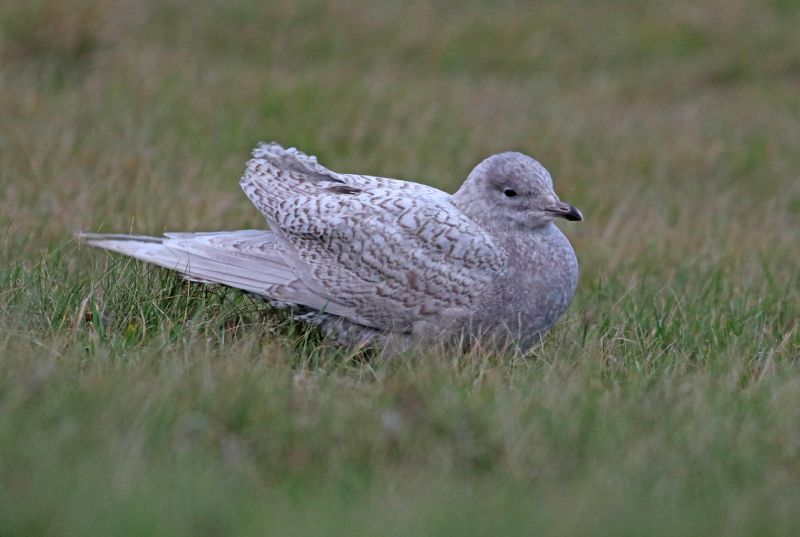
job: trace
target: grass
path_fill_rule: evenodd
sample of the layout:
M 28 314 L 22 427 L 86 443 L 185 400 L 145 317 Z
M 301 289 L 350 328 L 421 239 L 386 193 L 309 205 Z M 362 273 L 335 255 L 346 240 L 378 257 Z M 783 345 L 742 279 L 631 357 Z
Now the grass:
M 110 535 L 793 535 L 800 510 L 800 155 L 800 42 L 796 38 L 800 9 L 791 1 L 628 2 L 570 0 L 531 7 L 516 2 L 275 2 L 135 2 L 128 0 L 9 0 L 0 17 L 0 535 Z M 577 251 L 583 272 L 575 302 L 566 317 L 530 357 L 474 352 L 462 355 L 424 351 L 387 362 L 350 354 L 235 291 L 188 284 L 163 271 L 80 247 L 70 237 L 77 230 L 159 233 L 163 230 L 237 229 L 264 225 L 236 185 L 249 150 L 257 141 L 274 139 L 316 154 L 331 169 L 412 178 L 452 191 L 480 158 L 510 148 L 533 154 L 551 170 L 561 197 L 584 209 L 587 221 L 563 227 Z

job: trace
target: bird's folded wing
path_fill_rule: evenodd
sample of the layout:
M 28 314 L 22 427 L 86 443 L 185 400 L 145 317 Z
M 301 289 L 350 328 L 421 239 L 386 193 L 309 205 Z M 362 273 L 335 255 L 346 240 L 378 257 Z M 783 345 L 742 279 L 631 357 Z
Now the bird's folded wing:
M 486 231 L 467 217 L 450 202 L 447 194 L 436 189 L 395 180 L 340 174 L 326 170 L 313 159 L 306 174 L 303 170 L 306 163 L 282 152 L 278 159 L 257 150 L 242 180 L 243 190 L 265 217 L 276 235 L 278 248 L 293 270 L 314 293 L 352 309 L 356 316 L 375 326 L 408 331 L 415 322 L 434 315 L 458 315 L 472 311 L 505 267 L 506 253 Z

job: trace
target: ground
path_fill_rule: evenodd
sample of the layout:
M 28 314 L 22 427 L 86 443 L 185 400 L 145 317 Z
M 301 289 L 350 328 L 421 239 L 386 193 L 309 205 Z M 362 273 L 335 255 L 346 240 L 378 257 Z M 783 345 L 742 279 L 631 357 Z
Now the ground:
M 6 0 L 0 13 L 0 524 L 1 535 L 596 535 L 792 535 L 800 518 L 800 246 L 800 4 L 789 0 L 636 1 L 489 2 L 317 2 L 73 0 Z M 561 225 L 577 250 L 582 274 L 575 303 L 546 341 L 526 358 L 474 350 L 466 354 L 419 351 L 387 362 L 343 351 L 237 292 L 188 284 L 163 271 L 76 245 L 74 231 L 213 230 L 264 227 L 237 184 L 249 151 L 259 140 L 276 140 L 317 155 L 331 169 L 413 179 L 453 191 L 477 161 L 503 149 L 533 154 L 550 169 L 560 196 L 584 210 L 585 223 Z

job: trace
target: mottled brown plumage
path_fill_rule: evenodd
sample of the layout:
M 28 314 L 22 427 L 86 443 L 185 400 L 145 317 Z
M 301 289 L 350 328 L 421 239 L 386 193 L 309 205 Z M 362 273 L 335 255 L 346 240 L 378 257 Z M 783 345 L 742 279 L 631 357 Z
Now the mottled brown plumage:
M 392 179 L 332 172 L 301 152 L 272 143 L 257 146 L 241 180 L 243 190 L 265 218 L 271 231 L 250 230 L 233 232 L 168 234 L 163 238 L 83 235 L 89 243 L 177 270 L 194 280 L 221 283 L 263 296 L 274 304 L 293 306 L 297 313 L 348 344 L 389 344 L 402 348 L 418 340 L 430 341 L 462 336 L 487 338 L 503 344 L 513 341 L 527 347 L 535 343 L 566 309 L 574 294 L 578 272 L 573 249 L 552 222 L 553 218 L 581 219 L 579 211 L 557 199 L 548 173 L 536 160 L 518 153 L 504 153 L 490 157 L 477 166 L 454 196 L 429 186 Z

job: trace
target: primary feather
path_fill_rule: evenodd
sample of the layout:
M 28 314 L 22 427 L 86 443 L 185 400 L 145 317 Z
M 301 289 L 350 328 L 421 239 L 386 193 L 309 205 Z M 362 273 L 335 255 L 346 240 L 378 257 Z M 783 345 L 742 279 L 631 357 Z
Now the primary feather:
M 164 237 L 132 235 L 81 233 L 78 237 L 90 245 L 116 252 L 181 273 L 187 279 L 198 282 L 222 284 L 270 299 L 275 304 L 296 304 L 338 315 L 348 314 L 345 308 L 313 293 L 294 273 L 275 248 L 275 234 L 269 231 L 257 230 L 241 230 L 228 232 L 166 233 Z

